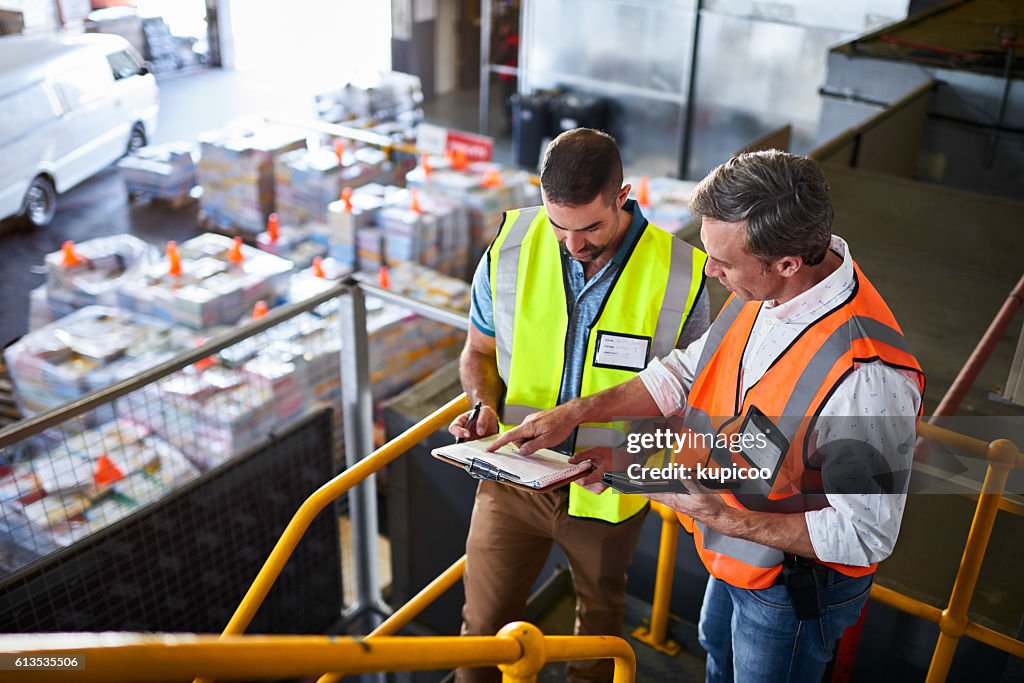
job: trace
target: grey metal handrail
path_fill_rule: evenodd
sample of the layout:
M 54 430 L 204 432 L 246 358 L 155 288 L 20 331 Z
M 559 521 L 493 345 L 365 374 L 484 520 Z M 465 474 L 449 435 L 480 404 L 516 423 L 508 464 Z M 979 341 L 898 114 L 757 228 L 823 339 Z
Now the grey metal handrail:
M 938 84 L 935 80 L 928 80 L 885 108 L 859 124 L 844 131 L 835 137 L 807 153 L 807 157 L 820 161 L 826 161 L 832 155 L 848 143 L 853 142 L 880 125 L 926 94 L 937 88 Z

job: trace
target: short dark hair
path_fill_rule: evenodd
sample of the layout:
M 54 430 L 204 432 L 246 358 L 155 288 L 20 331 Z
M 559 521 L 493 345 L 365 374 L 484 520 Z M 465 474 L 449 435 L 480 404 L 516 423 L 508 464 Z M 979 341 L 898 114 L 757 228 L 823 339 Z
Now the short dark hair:
M 694 190 L 690 204 L 691 211 L 697 215 L 731 223 L 747 221 L 746 235 L 747 249 L 765 264 L 785 256 L 800 256 L 807 265 L 822 263 L 829 249 L 834 211 L 827 184 L 819 164 L 811 159 L 774 150 L 740 154 L 714 169 Z
M 541 187 L 547 200 L 558 205 L 578 206 L 588 204 L 601 194 L 609 205 L 613 203 L 623 181 L 623 170 L 619 150 L 614 138 L 602 131 L 586 128 L 577 128 L 562 133 L 549 143 L 544 156 L 541 173 Z

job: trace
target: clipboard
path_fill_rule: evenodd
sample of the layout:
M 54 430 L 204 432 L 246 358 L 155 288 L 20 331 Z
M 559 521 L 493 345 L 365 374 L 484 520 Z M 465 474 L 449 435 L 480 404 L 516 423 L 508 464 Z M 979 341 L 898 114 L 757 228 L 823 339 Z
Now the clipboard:
M 484 439 L 432 449 L 432 455 L 445 463 L 458 467 L 475 479 L 493 481 L 532 493 L 545 493 L 559 488 L 588 474 L 593 466 L 588 462 L 571 465 L 567 462 L 568 456 L 549 449 L 542 449 L 530 456 L 519 456 L 504 449 L 492 454 L 485 452 L 484 447 L 496 437 L 492 436 Z M 540 461 L 547 461 L 550 471 L 542 476 L 526 478 L 520 475 Z M 481 455 L 465 457 L 472 451 L 477 451 Z

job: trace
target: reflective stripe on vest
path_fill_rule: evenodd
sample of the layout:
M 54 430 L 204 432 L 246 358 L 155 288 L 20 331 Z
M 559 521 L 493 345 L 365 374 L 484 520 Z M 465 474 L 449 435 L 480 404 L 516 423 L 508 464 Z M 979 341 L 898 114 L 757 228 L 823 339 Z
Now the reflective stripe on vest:
M 497 268 L 493 268 L 491 273 L 492 293 L 497 351 L 497 363 L 500 376 L 507 381 L 510 369 L 514 328 L 514 313 L 519 263 L 520 248 L 530 226 L 540 207 L 507 212 L 504 221 L 508 226 L 508 230 L 501 230 L 492 247 L 491 257 L 492 261 L 497 257 Z M 495 246 L 498 250 L 497 254 L 493 253 Z
M 796 513 L 829 506 L 820 484 L 820 470 L 807 466 L 806 438 L 813 423 L 834 389 L 861 358 L 869 358 L 916 373 L 923 394 L 923 374 L 891 312 L 862 272 L 854 265 L 857 288 L 851 298 L 810 325 L 744 394 L 738 396 L 740 372 L 745 346 L 753 329 L 761 304 L 757 302 L 743 303 L 733 296 L 713 325 L 708 340 L 701 357 L 689 399 L 685 428 L 703 435 L 718 436 L 738 433 L 744 418 L 756 406 L 785 437 L 789 447 L 776 464 L 771 481 L 757 479 L 739 480 L 739 485 L 720 495 L 733 507 L 769 512 Z M 742 588 L 763 588 L 771 584 L 781 571 L 782 554 L 778 549 L 726 536 L 682 516 L 683 525 L 692 530 L 703 562 L 714 576 Z M 711 454 L 710 463 L 732 466 L 734 457 L 728 449 L 690 450 L 677 458 L 685 464 L 704 461 Z M 875 568 L 823 563 L 848 575 L 859 576 L 870 573 Z M 785 481 L 776 480 L 775 473 L 786 472 Z
M 489 252 L 498 370 L 506 385 L 506 398 L 501 417 L 502 430 L 521 423 L 530 413 L 557 406 L 563 376 L 566 338 L 572 323 L 566 302 L 573 300 L 565 289 L 561 251 L 542 206 L 507 212 L 503 225 Z M 627 368 L 594 366 L 597 332 L 631 335 L 650 339 L 648 358 L 669 353 L 676 344 L 683 325 L 703 286 L 706 255 L 648 223 L 638 238 L 631 254 L 618 273 L 604 301 L 598 318 L 589 329 L 582 381 L 578 393 L 583 397 L 635 377 L 636 371 Z M 596 495 L 574 484 L 570 486 L 569 512 L 575 516 L 588 517 L 615 523 L 630 518 L 648 504 L 643 497 L 621 495 L 611 490 Z M 597 446 L 616 447 L 625 444 L 624 425 L 619 423 L 583 424 L 575 431 L 575 451 Z

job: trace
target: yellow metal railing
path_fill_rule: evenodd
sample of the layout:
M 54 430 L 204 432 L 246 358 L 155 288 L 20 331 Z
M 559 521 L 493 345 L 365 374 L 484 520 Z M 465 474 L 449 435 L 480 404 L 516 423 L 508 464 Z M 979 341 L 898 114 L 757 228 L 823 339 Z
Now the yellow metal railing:
M 318 667 L 314 673 L 322 674 L 317 683 L 334 683 L 344 675 L 369 671 L 496 666 L 502 670 L 505 681 L 532 681 L 546 662 L 607 658 L 615 659 L 615 681 L 634 681 L 635 661 L 632 649 L 621 638 L 597 636 L 544 636 L 535 626 L 522 622 L 508 625 L 493 638 L 470 638 L 480 649 L 466 650 L 478 654 L 478 659 L 456 661 L 451 652 L 437 653 L 438 649 L 466 639 L 458 637 L 434 638 L 396 638 L 390 637 L 413 619 L 442 594 L 463 577 L 466 559 L 464 555 L 413 598 L 395 612 L 364 639 L 353 640 L 362 648 L 364 640 L 373 639 L 373 645 L 367 652 L 378 652 L 383 644 L 391 651 L 405 653 L 400 657 L 367 660 L 363 665 L 374 668 L 357 669 L 347 656 L 337 656 L 329 664 Z M 315 517 L 334 500 L 444 426 L 470 406 L 463 393 L 317 490 L 300 507 L 286 528 L 220 637 L 225 642 L 238 641 L 250 622 L 303 535 Z M 487 647 L 496 638 L 519 641 L 521 648 L 511 660 L 496 650 L 488 652 Z M 239 677 L 242 672 L 210 673 L 210 669 L 193 667 L 184 675 Z M 198 664 L 219 656 L 219 650 L 211 649 L 193 662 Z M 433 655 L 441 661 L 434 663 L 424 653 Z M 275 677 L 257 668 L 263 678 Z
M 662 525 L 651 615 L 648 627 L 640 626 L 631 633 L 632 637 L 660 651 L 673 656 L 679 653 L 681 646 L 667 637 L 667 628 L 678 540 L 679 524 L 675 511 L 657 502 L 652 502 L 652 509 L 658 513 L 662 520 Z
M 453 564 L 370 633 L 366 638 L 374 638 L 393 635 L 406 625 L 439 597 L 456 583 L 462 579 L 465 570 L 466 556 L 464 555 Z M 328 673 L 318 678 L 317 683 L 337 683 L 343 676 L 339 673 Z
M 926 679 L 926 683 L 938 683 L 946 679 L 960 637 L 965 635 L 1019 657 L 1024 657 L 1024 643 L 971 621 L 968 616 L 968 611 L 1010 470 L 1016 468 L 1024 468 L 1024 459 L 1016 445 L 1004 438 L 988 443 L 925 423 L 920 423 L 918 427 L 919 435 L 971 456 L 987 460 L 988 466 L 947 608 L 940 612 L 931 606 L 892 590 L 877 591 L 878 585 L 872 589 L 872 597 L 903 611 L 910 611 L 939 625 L 940 633 Z
M 287 526 L 274 548 L 222 633 L 224 636 L 240 634 L 244 632 L 303 535 L 316 516 L 326 507 L 343 494 L 402 455 L 412 447 L 440 428 L 447 426 L 456 416 L 469 407 L 465 394 L 461 394 L 399 436 L 343 472 L 316 491 L 302 504 Z
M 530 683 L 546 662 L 592 659 L 613 659 L 615 683 L 632 683 L 635 679 L 635 654 L 622 638 L 598 636 L 544 636 L 535 625 L 517 621 L 504 627 L 495 637 L 376 637 L 371 645 L 360 638 L 317 636 L 203 636 L 191 634 L 153 634 L 107 633 L 0 635 L 0 651 L 13 663 L 16 657 L 59 658 L 62 662 L 72 657 L 84 668 L 41 671 L 18 669 L 17 681 L 60 681 L 70 683 L 146 683 L 185 679 L 197 675 L 215 678 L 254 680 L 311 677 L 323 671 L 343 669 L 346 674 L 491 666 L 498 665 L 506 683 Z
M 909 614 L 939 624 L 940 633 L 925 683 L 940 683 L 946 679 L 959 638 L 967 636 L 1020 658 L 1024 658 L 1024 642 L 977 624 L 968 618 L 968 611 L 997 513 L 1002 508 L 1016 513 L 1016 506 L 1005 501 L 1003 495 L 1009 471 L 1014 468 L 1024 469 L 1024 457 L 1012 442 L 1002 439 L 990 443 L 922 422 L 918 424 L 918 436 L 938 442 L 953 450 L 988 461 L 988 467 L 955 581 L 947 607 L 943 610 L 876 583 L 871 590 L 872 598 Z M 634 638 L 661 651 L 677 653 L 680 646 L 667 638 L 667 625 L 679 527 L 674 512 L 654 503 L 663 521 L 662 533 L 650 625 L 632 632 Z
M 83 653 L 89 664 L 85 671 L 61 671 L 62 681 L 157 681 L 190 676 L 263 679 L 321 675 L 317 683 L 334 683 L 345 675 L 370 672 L 498 666 L 506 682 L 530 682 L 547 662 L 608 658 L 615 660 L 615 683 L 633 682 L 635 674 L 635 656 L 627 641 L 611 636 L 547 636 L 525 621 L 509 624 L 493 637 L 396 637 L 392 636 L 464 576 L 466 557 L 460 558 L 365 638 L 241 636 L 314 517 L 342 494 L 394 460 L 469 407 L 464 393 L 317 490 L 300 506 L 220 637 L 185 634 L 46 634 L 0 636 L 0 654 Z M 988 462 L 988 468 L 948 605 L 944 611 L 879 584 L 872 585 L 872 598 L 941 627 L 926 682 L 938 683 L 946 679 L 959 638 L 965 635 L 1019 657 L 1024 657 L 1023 642 L 970 621 L 968 611 L 998 509 L 1005 508 L 1003 494 L 1010 469 L 1024 467 L 1024 457 L 1012 442 L 1000 439 L 989 443 L 923 422 L 918 425 L 919 435 Z M 680 646 L 666 637 L 679 527 L 674 511 L 657 503 L 651 504 L 663 521 L 650 624 L 633 632 L 632 637 L 665 653 L 677 654 Z M 19 680 L 52 680 L 52 672 L 25 671 Z

